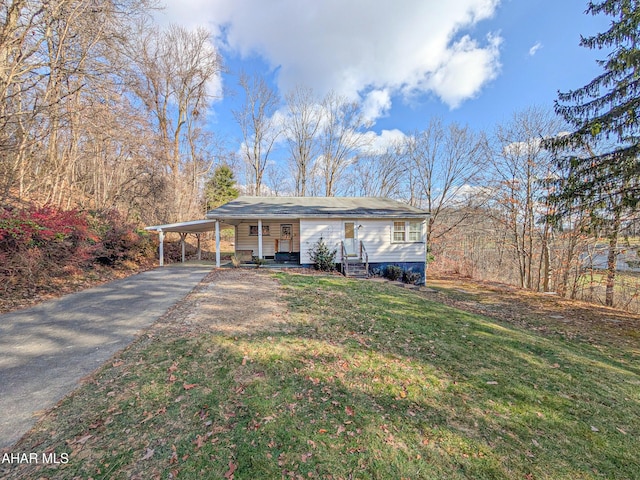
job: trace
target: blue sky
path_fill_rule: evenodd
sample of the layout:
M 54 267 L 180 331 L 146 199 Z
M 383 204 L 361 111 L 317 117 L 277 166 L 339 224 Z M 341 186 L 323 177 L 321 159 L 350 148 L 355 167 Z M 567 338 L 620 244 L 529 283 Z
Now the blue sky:
M 552 107 L 558 92 L 581 87 L 601 72 L 594 59 L 606 57 L 606 52 L 594 52 L 579 46 L 580 35 L 591 35 L 606 29 L 610 18 L 585 16 L 586 0 L 377 0 L 168 0 L 166 10 L 159 17 L 163 23 L 177 23 L 189 26 L 203 25 L 211 30 L 228 72 L 221 79 L 224 89 L 220 99 L 213 106 L 211 127 L 219 135 L 232 141 L 239 135 L 230 110 L 237 107 L 241 97 L 227 94 L 236 87 L 237 73 L 242 70 L 263 74 L 282 92 L 294 85 L 310 86 L 320 95 L 331 89 L 368 106 L 375 123 L 371 129 L 380 135 L 384 131 L 400 131 L 405 133 L 424 128 L 433 116 L 489 132 L 499 123 L 508 121 L 514 113 L 532 106 Z

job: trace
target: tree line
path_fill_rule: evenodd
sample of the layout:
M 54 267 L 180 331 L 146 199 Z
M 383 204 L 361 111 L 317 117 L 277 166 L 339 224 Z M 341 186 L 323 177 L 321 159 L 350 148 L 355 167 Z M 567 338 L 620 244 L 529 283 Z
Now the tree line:
M 3 204 L 30 201 L 41 204 L 102 210 L 115 207 L 133 218 L 148 220 L 173 220 L 195 213 L 203 176 L 209 172 L 213 154 L 205 119 L 213 91 L 210 85 L 222 68 L 221 60 L 205 30 L 188 30 L 179 26 L 161 28 L 153 23 L 151 15 L 156 6 L 152 0 L 114 0 L 99 2 L 88 0 L 7 0 L 0 8 L 0 200 Z

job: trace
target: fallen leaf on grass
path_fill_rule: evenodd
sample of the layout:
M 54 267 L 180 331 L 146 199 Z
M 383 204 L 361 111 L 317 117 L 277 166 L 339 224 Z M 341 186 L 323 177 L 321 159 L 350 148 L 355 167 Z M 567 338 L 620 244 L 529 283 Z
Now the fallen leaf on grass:
M 349 406 L 346 406 L 345 409 L 345 413 L 349 416 L 353 416 L 354 414 L 355 413 L 353 408 Z
M 487 381 L 486 384 L 489 385 L 498 385 L 498 382 L 496 381 Z
M 620 428 L 617 428 L 615 429 L 624 435 L 628 434 L 627 433 L 626 431 Z
M 178 369 L 178 366 L 176 362 L 172 362 L 174 363 L 168 368 L 168 372 L 172 373 Z
M 155 451 L 154 449 L 148 448 L 147 447 L 145 455 L 141 458 L 142 461 L 150 459 L 154 455 Z
M 229 464 L 229 469 L 224 475 L 224 477 L 228 479 L 232 479 L 234 473 L 237 468 L 237 465 L 230 461 Z
M 89 434 L 88 434 L 76 439 L 66 443 L 70 444 L 75 444 L 82 445 L 88 441 L 89 439 L 93 437 L 93 435 Z
M 599 432 L 599 429 L 597 427 L 593 426 L 590 427 L 593 432 Z
M 121 360 L 117 360 L 112 363 L 112 367 L 118 367 L 124 365 L 124 362 Z
M 184 390 L 189 390 L 197 386 L 197 384 L 188 384 L 184 383 L 183 386 Z
M 172 464 L 176 463 L 178 462 L 177 449 L 175 445 L 172 445 L 171 448 L 172 452 L 169 463 Z

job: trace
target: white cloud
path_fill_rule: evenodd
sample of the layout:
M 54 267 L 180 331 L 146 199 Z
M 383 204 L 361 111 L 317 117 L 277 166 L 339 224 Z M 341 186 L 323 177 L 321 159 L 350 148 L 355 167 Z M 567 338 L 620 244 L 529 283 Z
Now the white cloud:
M 388 90 L 374 90 L 368 93 L 363 101 L 362 112 L 365 122 L 369 122 L 386 115 L 391 107 L 391 98 Z
M 373 131 L 369 131 L 363 134 L 365 138 L 364 145 L 362 152 L 365 154 L 379 154 L 384 152 L 389 148 L 405 140 L 407 135 L 398 129 L 394 129 L 392 130 L 382 130 L 379 135 Z
M 431 90 L 452 108 L 456 108 L 466 99 L 475 97 L 485 83 L 496 78 L 500 70 L 499 55 L 501 37 L 489 36 L 487 47 L 481 48 L 478 43 L 466 35 L 460 41 L 456 42 L 450 50 L 448 55 L 437 69 L 426 76 L 424 82 L 417 88 L 423 90 Z
M 542 43 L 540 42 L 538 42 L 532 46 L 529 50 L 529 54 L 530 56 L 534 56 L 537 52 L 539 50 L 543 47 Z
M 167 17 L 176 21 L 193 24 L 206 21 L 226 47 L 242 56 L 260 55 L 274 68 L 278 68 L 278 84 L 283 91 L 298 85 L 310 86 L 321 96 L 332 90 L 354 100 L 364 95 L 371 117 L 382 115 L 390 109 L 391 95 L 433 93 L 453 108 L 478 94 L 483 85 L 498 76 L 500 36 L 494 34 L 486 39 L 475 39 L 462 34 L 480 21 L 493 16 L 500 0 L 403 0 L 375 1 L 375 7 L 357 0 L 282 0 L 275 2 L 260 0 L 168 0 Z

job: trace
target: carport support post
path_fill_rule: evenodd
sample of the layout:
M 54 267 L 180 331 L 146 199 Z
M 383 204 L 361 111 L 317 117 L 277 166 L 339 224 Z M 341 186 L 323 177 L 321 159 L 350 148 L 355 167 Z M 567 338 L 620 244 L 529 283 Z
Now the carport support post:
M 186 240 L 187 233 L 180 233 L 181 245 L 181 260 L 183 264 L 185 261 L 185 250 L 186 244 L 185 240 Z
M 220 222 L 216 219 L 215 226 L 215 231 L 216 253 L 216 268 L 220 268 L 221 264 L 220 251 Z
M 262 225 L 262 221 L 260 218 L 258 221 L 258 258 L 261 259 L 263 258 L 263 244 Z
M 198 261 L 201 261 L 202 258 L 201 253 L 201 233 L 196 233 L 197 243 L 197 257 Z
M 161 229 L 157 232 L 159 232 L 159 266 L 163 268 L 164 262 L 164 233 Z

